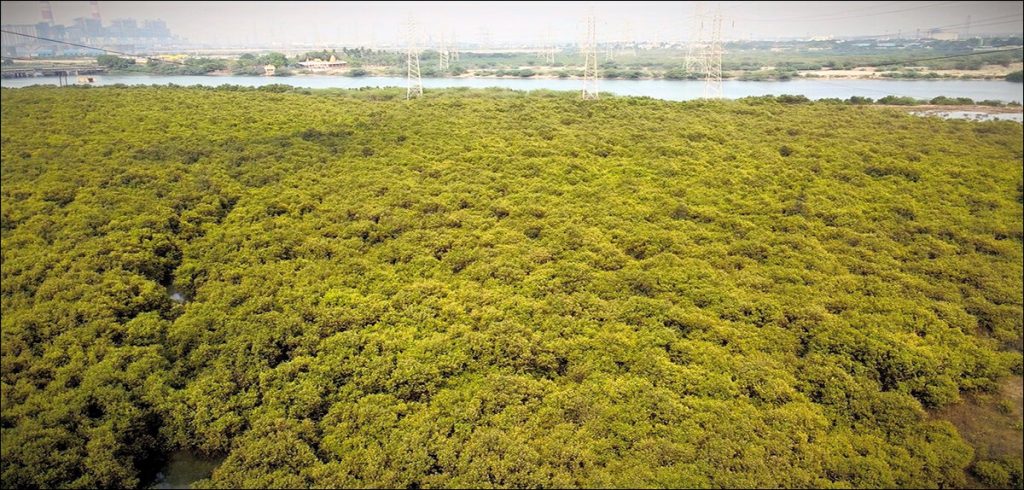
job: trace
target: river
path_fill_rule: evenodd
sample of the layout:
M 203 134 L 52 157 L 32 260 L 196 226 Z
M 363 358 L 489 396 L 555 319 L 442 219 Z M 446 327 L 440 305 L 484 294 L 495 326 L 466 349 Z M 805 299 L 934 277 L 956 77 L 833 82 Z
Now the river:
M 859 96 L 876 99 L 889 95 L 912 97 L 916 99 L 930 99 L 937 96 L 968 97 L 977 100 L 996 100 L 1004 102 L 1022 102 L 1022 84 L 1003 81 L 979 80 L 847 80 L 801 79 L 788 81 L 723 81 L 723 94 L 728 98 L 768 95 L 797 94 L 813 99 Z M 246 86 L 261 86 L 271 84 L 283 84 L 307 88 L 405 87 L 407 81 L 401 77 L 298 76 L 285 77 L 233 76 L 94 75 L 96 85 L 128 84 L 161 85 L 167 84 L 216 86 L 227 84 Z M 674 101 L 696 99 L 703 96 L 705 82 L 684 80 L 599 80 L 600 91 L 625 96 L 643 96 Z M 454 87 L 486 88 L 497 87 L 528 91 L 542 89 L 564 91 L 576 91 L 582 89 L 582 81 L 565 79 L 514 78 L 423 78 L 424 89 Z M 36 84 L 57 84 L 57 77 L 2 79 L 1 87 L 21 87 Z

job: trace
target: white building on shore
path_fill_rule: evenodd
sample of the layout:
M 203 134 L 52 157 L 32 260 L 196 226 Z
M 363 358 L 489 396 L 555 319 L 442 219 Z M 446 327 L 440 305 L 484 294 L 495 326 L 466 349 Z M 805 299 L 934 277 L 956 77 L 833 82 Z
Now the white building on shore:
M 299 65 L 311 71 L 327 71 L 327 70 L 344 68 L 347 64 L 345 61 L 337 60 L 333 54 L 329 60 L 325 61 L 318 58 L 311 60 L 300 62 Z

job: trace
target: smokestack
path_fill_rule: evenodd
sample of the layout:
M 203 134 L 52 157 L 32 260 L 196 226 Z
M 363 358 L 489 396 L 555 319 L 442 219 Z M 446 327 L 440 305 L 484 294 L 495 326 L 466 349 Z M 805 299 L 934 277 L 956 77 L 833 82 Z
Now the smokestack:
M 90 1 L 91 11 L 92 18 L 97 21 L 101 21 L 98 2 L 99 1 L 95 0 Z
M 41 8 L 42 20 L 46 23 L 52 25 L 54 24 L 53 13 L 49 1 L 41 1 Z

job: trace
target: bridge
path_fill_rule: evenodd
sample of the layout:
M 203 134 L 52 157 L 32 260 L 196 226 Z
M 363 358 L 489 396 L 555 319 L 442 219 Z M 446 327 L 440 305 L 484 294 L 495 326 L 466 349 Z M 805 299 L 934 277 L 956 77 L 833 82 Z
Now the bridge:
M 14 67 L 6 66 L 0 69 L 0 78 L 22 78 L 48 76 L 70 76 L 106 73 L 106 67 L 101 67 L 97 65 L 43 65 L 24 67 Z

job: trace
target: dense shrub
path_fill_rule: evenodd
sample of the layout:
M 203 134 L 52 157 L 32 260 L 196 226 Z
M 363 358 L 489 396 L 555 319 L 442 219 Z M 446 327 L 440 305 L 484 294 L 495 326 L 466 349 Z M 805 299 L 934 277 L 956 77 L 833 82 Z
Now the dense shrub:
M 574 93 L 448 90 L 407 102 L 402 88 L 316 91 L 267 88 L 100 87 L 78 91 L 44 87 L 2 90 L 1 192 L 2 487 L 147 487 L 161 460 L 175 450 L 225 455 L 224 463 L 199 487 L 961 487 L 973 452 L 948 423 L 931 418 L 924 409 L 954 402 L 963 390 L 985 390 L 1022 364 L 1022 127 L 1014 122 L 973 122 L 920 118 L 878 108 L 762 99 L 681 103 L 620 97 L 581 102 Z M 993 484 L 1020 482 L 1012 466 L 979 465 L 974 473 Z

